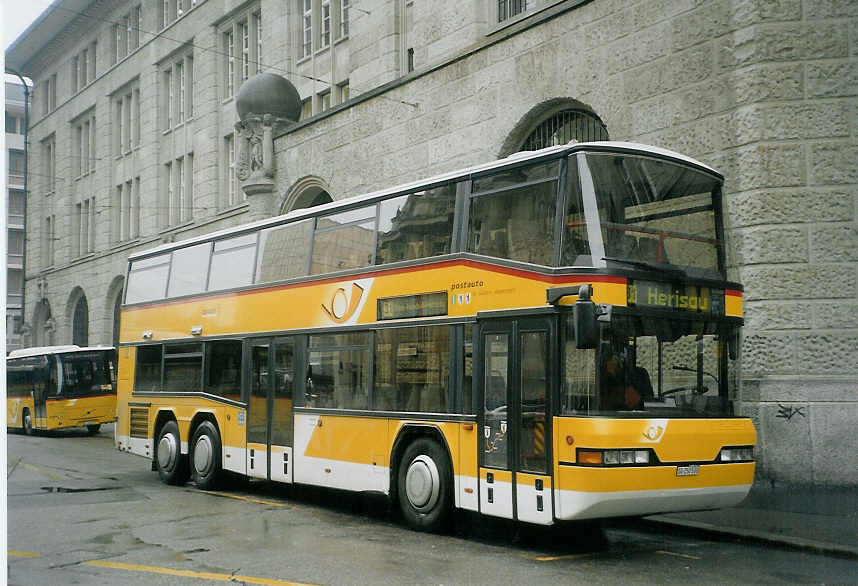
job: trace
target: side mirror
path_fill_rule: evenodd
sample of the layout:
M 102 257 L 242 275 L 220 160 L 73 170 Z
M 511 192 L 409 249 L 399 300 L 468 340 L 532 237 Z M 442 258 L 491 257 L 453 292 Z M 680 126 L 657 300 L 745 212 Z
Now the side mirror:
M 579 293 L 579 298 L 573 306 L 573 319 L 576 348 L 581 349 L 592 349 L 597 347 L 599 337 L 596 310 L 596 304 L 590 300 L 590 287 L 587 285 L 583 285 Z

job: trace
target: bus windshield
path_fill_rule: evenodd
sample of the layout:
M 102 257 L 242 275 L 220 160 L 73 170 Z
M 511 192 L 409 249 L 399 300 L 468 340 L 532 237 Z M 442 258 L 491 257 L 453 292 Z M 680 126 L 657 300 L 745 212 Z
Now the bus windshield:
M 721 182 L 714 176 L 687 166 L 643 156 L 589 153 L 584 155 L 595 193 L 605 259 L 609 262 L 647 269 L 681 269 L 688 277 L 723 279 L 720 249 L 722 245 L 716 231 L 715 198 Z M 594 252 L 599 250 L 598 244 L 592 247 Z
M 723 417 L 731 414 L 727 399 L 734 397 L 738 381 L 737 352 L 738 337 L 736 328 L 712 322 L 626 316 L 615 316 L 611 324 L 602 326 L 600 343 L 597 350 L 576 349 L 574 338 L 568 334 L 564 350 L 564 369 L 560 412 L 566 415 L 592 415 L 639 414 L 648 417 Z M 567 331 L 571 332 L 571 317 L 568 317 Z
M 108 352 L 99 351 L 79 352 L 61 354 L 62 372 L 62 385 L 60 391 L 61 396 L 69 397 L 108 393 L 114 392 L 114 369 L 112 360 Z

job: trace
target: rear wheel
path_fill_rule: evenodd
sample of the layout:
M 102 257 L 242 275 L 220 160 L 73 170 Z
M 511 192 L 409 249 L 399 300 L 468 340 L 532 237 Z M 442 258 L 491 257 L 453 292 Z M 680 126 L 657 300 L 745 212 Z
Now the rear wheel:
M 398 501 L 405 520 L 414 529 L 433 532 L 442 530 L 447 524 L 453 500 L 451 464 L 446 452 L 436 441 L 423 437 L 415 440 L 407 447 L 400 462 L 397 474 Z
M 210 490 L 216 486 L 221 475 L 221 463 L 222 453 L 220 436 L 216 427 L 210 421 L 203 421 L 196 429 L 192 440 L 191 459 L 191 471 L 192 477 L 197 487 L 203 490 Z
M 31 436 L 34 432 L 33 428 L 32 419 L 29 409 L 24 409 L 22 416 L 22 420 L 23 430 L 26 435 Z
M 160 431 L 156 447 L 156 465 L 161 481 L 166 484 L 177 485 L 184 483 L 187 477 L 186 459 L 182 456 L 180 448 L 181 444 L 177 423 L 171 420 L 164 424 Z
M 98 433 L 101 427 L 101 424 L 90 424 L 92 425 L 87 425 L 86 427 L 89 433 L 93 435 Z

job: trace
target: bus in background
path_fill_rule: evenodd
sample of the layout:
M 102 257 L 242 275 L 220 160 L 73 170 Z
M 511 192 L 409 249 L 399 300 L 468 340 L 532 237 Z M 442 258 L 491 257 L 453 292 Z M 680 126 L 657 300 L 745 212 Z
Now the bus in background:
M 28 436 L 37 431 L 47 431 L 84 426 L 92 435 L 98 432 L 102 424 L 116 421 L 115 349 L 111 347 L 80 347 L 76 345 L 37 347 L 12 351 L 7 357 L 7 428 L 22 429 Z
M 663 149 L 633 143 L 597 142 L 550 147 L 413 183 L 162 246 L 130 256 L 119 347 L 117 448 L 149 458 L 165 484 L 182 484 L 190 476 L 199 488 L 210 489 L 225 472 L 272 481 L 383 493 L 396 501 L 409 525 L 424 530 L 441 529 L 455 508 L 542 525 L 569 520 L 734 506 L 749 493 L 754 473 L 755 432 L 750 420 L 731 413 L 738 383 L 742 285 L 727 280 L 720 174 L 700 162 Z

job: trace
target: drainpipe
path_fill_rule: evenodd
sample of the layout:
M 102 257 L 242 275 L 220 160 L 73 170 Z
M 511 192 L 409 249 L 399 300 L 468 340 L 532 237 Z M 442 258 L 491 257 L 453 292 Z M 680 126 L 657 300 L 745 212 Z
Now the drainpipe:
M 29 196 L 28 191 L 28 166 L 29 148 L 28 137 L 30 92 L 29 87 L 21 74 L 13 69 L 6 68 L 5 72 L 17 76 L 20 80 L 24 89 L 25 102 L 24 123 L 24 203 L 23 213 L 24 241 L 22 259 L 22 280 L 21 305 L 22 319 L 20 329 L 17 333 L 22 334 L 29 329 L 27 325 L 26 314 L 26 279 L 27 257 L 27 245 L 28 237 L 27 222 L 28 200 Z M 22 339 L 22 345 L 30 342 Z

